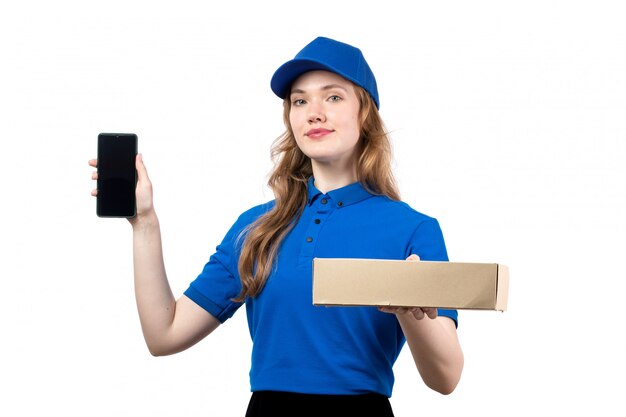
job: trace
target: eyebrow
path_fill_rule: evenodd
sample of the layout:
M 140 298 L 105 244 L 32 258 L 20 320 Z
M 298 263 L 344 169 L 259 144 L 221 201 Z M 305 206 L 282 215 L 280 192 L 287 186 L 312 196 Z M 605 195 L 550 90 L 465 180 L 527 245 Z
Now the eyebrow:
M 347 92 L 347 89 L 342 86 L 338 84 L 329 84 L 320 88 L 320 90 L 324 91 L 334 89 L 339 89 L 343 90 Z M 289 95 L 294 94 L 302 94 L 306 92 L 305 90 L 299 89 L 292 89 Z

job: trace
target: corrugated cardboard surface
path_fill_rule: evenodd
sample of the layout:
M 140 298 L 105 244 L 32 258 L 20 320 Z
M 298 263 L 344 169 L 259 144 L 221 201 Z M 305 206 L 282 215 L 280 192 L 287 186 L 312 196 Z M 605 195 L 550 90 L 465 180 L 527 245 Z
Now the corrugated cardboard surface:
M 508 293 L 508 267 L 493 263 L 469 263 L 356 259 L 315 258 L 313 262 L 313 305 L 336 305 L 353 306 L 360 305 L 434 307 L 461 309 L 479 309 L 505 311 L 507 307 Z

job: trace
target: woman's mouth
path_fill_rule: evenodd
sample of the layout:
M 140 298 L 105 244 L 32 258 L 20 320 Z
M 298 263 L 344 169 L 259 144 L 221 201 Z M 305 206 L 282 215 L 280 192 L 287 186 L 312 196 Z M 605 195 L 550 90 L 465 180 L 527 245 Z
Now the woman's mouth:
M 307 130 L 306 136 L 315 139 L 323 137 L 333 132 L 333 130 L 324 129 L 318 128 L 314 129 L 312 129 L 308 131 Z

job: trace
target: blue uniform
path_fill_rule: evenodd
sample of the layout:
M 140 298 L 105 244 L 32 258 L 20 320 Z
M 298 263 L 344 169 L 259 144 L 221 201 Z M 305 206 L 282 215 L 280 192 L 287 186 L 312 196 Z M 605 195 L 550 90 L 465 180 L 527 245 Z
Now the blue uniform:
M 321 307 L 312 305 L 312 258 L 348 258 L 405 259 L 412 254 L 418 254 L 422 260 L 448 261 L 444 240 L 438 222 L 433 218 L 417 212 L 405 203 L 391 200 L 387 197 L 371 195 L 358 182 L 324 194 L 315 188 L 311 179 L 308 185 L 308 199 L 302 215 L 281 245 L 275 267 L 261 293 L 245 302 L 250 334 L 253 341 L 252 364 L 250 373 L 251 391 L 268 390 L 320 394 L 357 394 L 373 392 L 391 396 L 394 379 L 392 368 L 406 340 L 394 315 L 380 312 L 374 307 Z M 185 292 L 187 296 L 222 322 L 231 317 L 241 304 L 232 302 L 241 289 L 237 266 L 243 239 L 240 235 L 249 224 L 274 206 L 274 201 L 249 209 L 239 217 L 202 271 Z M 457 320 L 457 311 L 440 309 L 439 314 Z

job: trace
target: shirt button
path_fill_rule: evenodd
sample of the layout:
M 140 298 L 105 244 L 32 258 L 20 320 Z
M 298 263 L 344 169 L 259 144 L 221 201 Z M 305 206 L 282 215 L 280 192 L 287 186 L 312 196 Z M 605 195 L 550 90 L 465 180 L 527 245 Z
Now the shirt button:
M 340 207 L 343 206 L 343 202 L 341 201 L 339 202 L 338 203 L 339 208 Z
M 325 198 L 321 200 L 321 204 L 327 204 L 328 200 Z
M 307 237 L 306 240 L 309 244 L 310 243 L 313 241 L 313 238 L 311 237 Z
M 320 219 L 316 219 L 314 220 L 315 224 L 320 224 L 321 220 Z

